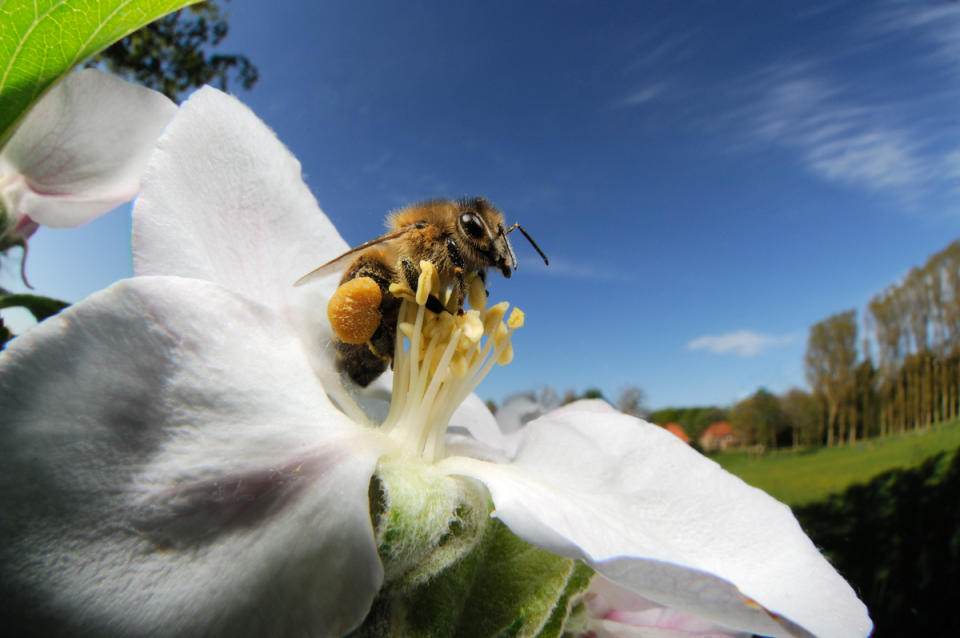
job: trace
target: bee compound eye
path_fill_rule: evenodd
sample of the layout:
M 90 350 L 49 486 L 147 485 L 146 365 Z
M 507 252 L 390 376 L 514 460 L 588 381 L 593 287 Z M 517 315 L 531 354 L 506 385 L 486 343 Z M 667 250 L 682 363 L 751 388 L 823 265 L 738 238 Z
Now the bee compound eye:
M 460 216 L 460 221 L 465 231 L 472 237 L 479 240 L 484 234 L 484 229 L 482 223 L 476 214 L 470 213 L 465 213 Z

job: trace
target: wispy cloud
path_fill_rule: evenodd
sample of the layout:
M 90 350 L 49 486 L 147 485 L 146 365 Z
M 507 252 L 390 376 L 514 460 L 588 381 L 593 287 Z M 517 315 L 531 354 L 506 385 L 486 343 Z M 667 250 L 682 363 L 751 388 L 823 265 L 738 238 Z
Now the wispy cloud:
M 725 334 L 701 336 L 689 342 L 686 346 L 688 350 L 704 350 L 716 354 L 730 354 L 742 357 L 753 357 L 770 348 L 791 343 L 795 340 L 795 335 L 774 335 L 744 330 Z
M 859 102 L 849 95 L 850 91 L 819 76 L 807 65 L 790 64 L 768 68 L 754 88 L 759 97 L 741 112 L 746 124 L 760 141 L 796 151 L 810 171 L 827 180 L 846 183 L 876 191 L 895 189 L 904 191 L 914 188 L 934 173 L 930 157 L 924 154 L 922 139 L 926 134 L 900 123 L 893 108 Z
M 663 23 L 659 25 L 645 25 L 640 33 L 632 33 L 627 45 L 630 50 L 626 55 L 625 72 L 629 73 L 672 66 L 691 60 L 703 48 L 702 31 L 699 27 L 681 26 L 674 24 Z
M 733 125 L 749 143 L 791 151 L 810 173 L 820 178 L 888 196 L 910 211 L 939 207 L 956 195 L 956 149 L 960 143 L 960 123 L 953 114 L 960 92 L 960 8 L 954 3 L 923 7 L 915 3 L 891 2 L 867 13 L 848 30 L 848 50 L 823 57 L 795 55 L 788 61 L 770 63 L 748 78 L 733 93 L 738 103 L 730 113 Z M 881 67 L 873 64 L 870 59 L 888 59 Z
M 632 92 L 621 98 L 616 100 L 611 105 L 612 109 L 632 108 L 644 105 L 656 99 L 662 95 L 665 88 L 663 84 L 653 84 L 655 85 L 646 86 Z
M 928 60 L 932 63 L 952 71 L 954 75 L 960 75 L 960 65 L 956 64 L 960 56 L 960 8 L 956 3 L 944 2 L 925 6 L 918 3 L 906 2 L 888 1 L 881 11 L 873 11 L 863 25 L 863 31 L 867 37 L 908 37 L 928 47 Z

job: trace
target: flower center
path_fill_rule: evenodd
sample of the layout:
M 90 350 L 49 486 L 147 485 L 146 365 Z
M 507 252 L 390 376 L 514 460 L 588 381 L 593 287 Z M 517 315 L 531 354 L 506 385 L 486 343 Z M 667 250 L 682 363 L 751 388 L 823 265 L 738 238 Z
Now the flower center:
M 524 314 L 515 307 L 507 320 L 503 322 L 509 303 L 503 302 L 487 308 L 483 281 L 475 274 L 467 275 L 469 310 L 457 315 L 457 296 L 453 289 L 440 290 L 439 278 L 432 262 L 421 261 L 417 292 L 413 292 L 404 284 L 391 284 L 390 293 L 403 300 L 400 309 L 394 356 L 394 374 L 391 408 L 380 429 L 398 443 L 406 454 L 418 456 L 432 464 L 445 456 L 444 437 L 451 415 L 487 374 L 494 364 L 507 365 L 513 358 L 511 339 L 513 330 L 523 325 Z M 448 311 L 435 313 L 425 308 L 431 293 L 443 302 Z

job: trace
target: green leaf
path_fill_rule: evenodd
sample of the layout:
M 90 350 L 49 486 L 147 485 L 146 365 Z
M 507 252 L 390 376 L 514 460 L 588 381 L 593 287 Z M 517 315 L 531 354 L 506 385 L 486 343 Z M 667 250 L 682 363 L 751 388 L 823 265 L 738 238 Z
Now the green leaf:
M 565 630 L 567 619 L 571 617 L 575 602 L 581 606 L 584 604 L 580 597 L 588 588 L 595 573 L 593 569 L 579 561 L 575 561 L 573 572 L 568 580 L 563 594 L 558 600 L 547 623 L 537 635 L 537 638 L 555 638 L 561 636 Z
M 21 115 L 56 81 L 85 59 L 95 54 L 114 42 L 166 14 L 199 1 L 195 0 L 0 0 L 0 132 L 0 145 L 8 138 Z
M 579 587 L 583 575 L 575 561 L 557 556 L 527 543 L 516 536 L 499 520 L 493 518 L 484 539 L 484 554 L 473 577 L 470 593 L 459 619 L 456 636 L 477 638 L 493 636 L 503 637 L 558 636 L 568 609 L 567 585 L 572 579 L 576 580 L 579 590 L 585 589 L 586 583 Z M 555 616 L 554 612 L 558 606 L 563 608 Z
M 0 309 L 16 307 L 22 307 L 26 309 L 35 317 L 37 321 L 41 321 L 59 312 L 63 309 L 70 305 L 66 302 L 38 295 L 22 294 L 6 294 L 0 296 Z
M 351 634 L 351 638 L 381 638 L 385 636 L 401 636 L 409 638 L 556 638 L 561 635 L 573 603 L 587 587 L 594 571 L 582 563 L 558 556 L 529 544 L 517 537 L 498 519 L 490 519 L 483 538 L 475 549 L 425 583 L 411 590 L 386 588 L 377 598 L 364 624 Z

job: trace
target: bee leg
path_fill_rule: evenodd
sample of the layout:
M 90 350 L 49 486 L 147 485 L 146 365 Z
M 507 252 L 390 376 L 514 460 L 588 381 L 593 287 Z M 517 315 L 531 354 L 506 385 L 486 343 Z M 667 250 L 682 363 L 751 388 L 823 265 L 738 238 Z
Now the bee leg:
M 392 362 L 400 300 L 388 294 L 380 305 L 382 316 L 381 324 L 367 343 L 357 344 L 348 344 L 334 337 L 333 341 L 341 368 L 346 371 L 352 380 L 363 388 L 381 375 Z
M 384 294 L 379 309 L 381 316 L 380 325 L 367 343 L 349 344 L 334 338 L 333 343 L 338 356 L 338 363 L 354 382 L 364 388 L 382 374 L 391 363 L 396 332 L 396 326 L 400 300 L 389 293 L 389 286 L 393 278 L 393 272 L 379 260 L 371 257 L 361 256 L 344 275 L 341 284 L 354 278 L 368 277 L 374 280 Z
M 463 309 L 466 298 L 466 286 L 464 280 L 464 261 L 455 241 L 451 238 L 447 238 L 446 244 L 449 257 L 454 267 L 454 272 L 456 279 L 457 302 L 458 316 L 464 313 Z
M 490 296 L 490 292 L 488 288 L 486 288 L 487 280 L 487 273 L 486 269 L 478 269 L 477 273 L 484 287 L 486 295 L 489 299 Z
M 419 272 L 412 262 L 406 258 L 401 258 L 400 263 L 402 273 L 409 287 L 415 292 L 418 288 Z M 431 294 L 428 297 L 426 305 L 427 309 L 438 314 L 445 310 L 444 306 L 437 297 Z

